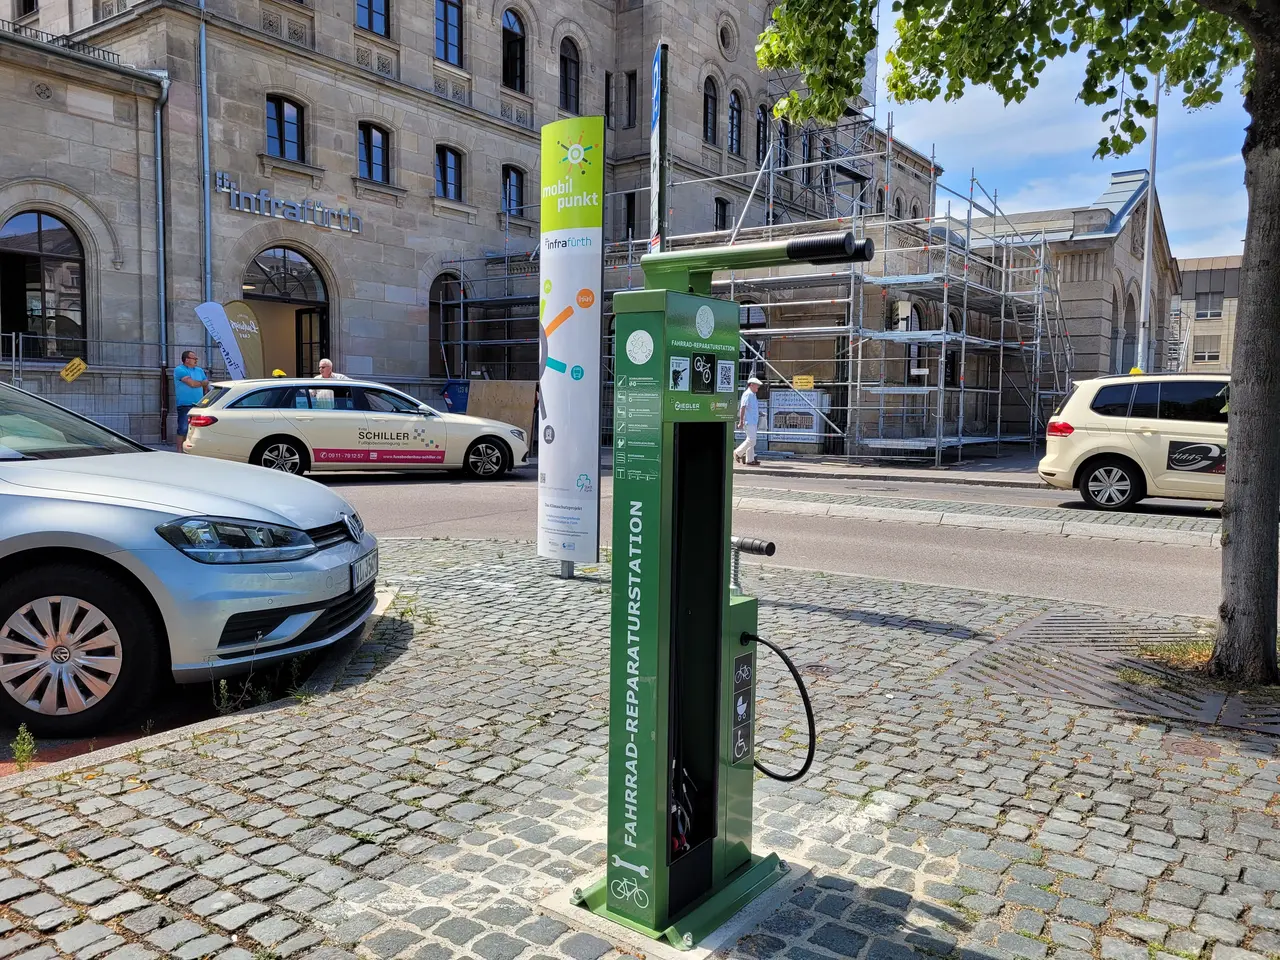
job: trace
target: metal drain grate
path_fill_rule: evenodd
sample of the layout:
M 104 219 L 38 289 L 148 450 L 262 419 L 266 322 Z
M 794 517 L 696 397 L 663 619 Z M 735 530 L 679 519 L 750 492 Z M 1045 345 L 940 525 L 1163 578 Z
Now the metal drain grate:
M 1280 735 L 1280 703 L 1274 698 L 1269 699 L 1252 694 L 1236 694 L 1229 697 L 1218 721 L 1221 725 L 1276 735 Z
M 1195 683 L 1185 676 L 1131 656 L 1146 644 L 1181 643 L 1204 638 L 1199 633 L 1144 624 L 1126 623 L 1096 615 L 1071 615 L 1050 613 L 1035 620 L 982 651 L 958 663 L 942 675 L 946 679 L 992 691 L 1042 697 L 1152 716 L 1280 734 L 1280 699 L 1227 694 Z
M 1145 624 L 1128 624 L 1111 620 L 1096 614 L 1078 614 L 1050 613 L 1036 619 L 1011 635 L 1008 639 L 1019 638 L 1026 641 L 1050 645 L 1086 646 L 1094 649 L 1136 652 L 1142 645 L 1158 643 L 1182 643 L 1203 638 L 1199 633 Z

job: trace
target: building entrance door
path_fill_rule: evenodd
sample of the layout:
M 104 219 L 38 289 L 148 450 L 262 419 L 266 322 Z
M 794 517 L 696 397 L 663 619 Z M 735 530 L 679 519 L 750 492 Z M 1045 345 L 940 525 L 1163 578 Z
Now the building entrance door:
M 267 370 L 280 369 L 290 375 L 312 377 L 319 373 L 319 360 L 331 356 L 330 315 L 326 287 L 319 269 L 302 253 L 288 247 L 274 247 L 262 251 L 253 258 L 244 275 L 242 289 L 259 321 L 262 332 L 265 366 Z
M 319 361 L 329 355 L 329 328 L 326 308 L 320 307 L 305 307 L 296 311 L 295 318 L 297 351 L 296 358 L 297 375 L 301 377 L 311 377 L 319 373 Z

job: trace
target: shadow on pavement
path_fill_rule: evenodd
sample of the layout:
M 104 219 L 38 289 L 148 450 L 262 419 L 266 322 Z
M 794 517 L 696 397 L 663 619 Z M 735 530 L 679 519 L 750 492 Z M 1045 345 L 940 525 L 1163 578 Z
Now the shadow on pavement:
M 866 626 L 922 632 L 937 635 L 943 635 L 962 640 L 978 638 L 985 635 L 957 624 L 908 617 L 854 608 L 836 607 L 819 604 L 761 598 L 757 601 L 762 608 L 778 608 L 805 613 L 823 613 L 838 621 L 851 622 Z

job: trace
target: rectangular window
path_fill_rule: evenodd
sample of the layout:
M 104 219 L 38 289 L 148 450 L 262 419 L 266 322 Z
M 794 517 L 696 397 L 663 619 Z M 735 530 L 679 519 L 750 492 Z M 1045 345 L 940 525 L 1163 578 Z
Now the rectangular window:
M 459 0 L 436 0 L 435 29 L 435 58 L 457 66 L 462 66 L 462 8 Z
M 1129 414 L 1129 418 L 1156 418 L 1158 414 L 1158 406 L 1160 383 L 1147 381 L 1137 383 Z
M 714 231 L 724 231 L 729 229 L 728 223 L 729 219 L 729 204 L 727 200 L 723 198 L 716 198 L 714 202 L 715 206 L 714 223 Z
M 1197 293 L 1196 298 L 1196 320 L 1222 318 L 1223 293 L 1219 292 L 1210 292 L 1206 293 Z
M 636 235 L 637 221 L 636 196 L 636 192 L 630 192 L 625 195 L 625 226 L 628 239 L 634 239 Z
M 1219 362 L 1221 358 L 1221 336 L 1193 336 L 1193 362 Z
M 613 79 L 612 72 L 605 72 L 605 109 L 606 125 L 610 130 L 614 127 Z
M 455 149 L 440 145 L 436 151 L 435 171 L 436 187 L 436 195 L 443 198 L 460 202 L 462 198 L 461 183 L 461 154 Z
M 16 5 L 17 9 L 17 17 L 22 18 L 36 13 L 38 9 L 38 0 L 18 0 Z
M 389 36 L 388 5 L 388 0 L 356 0 L 356 25 L 361 28 L 383 36 Z
M 358 130 L 359 148 L 359 175 L 362 179 L 386 183 L 390 182 L 389 172 L 388 135 L 384 130 L 372 124 L 361 123 Z
M 627 71 L 626 76 L 626 99 L 625 128 L 632 128 L 636 126 L 638 121 L 638 75 L 636 71 Z
M 272 156 L 305 163 L 305 149 L 302 107 L 282 97 L 271 96 L 266 100 L 267 153 Z
M 1213 422 L 1226 423 L 1228 419 L 1229 384 L 1222 381 L 1171 381 L 1162 383 L 1159 402 L 1159 419 L 1199 422 Z

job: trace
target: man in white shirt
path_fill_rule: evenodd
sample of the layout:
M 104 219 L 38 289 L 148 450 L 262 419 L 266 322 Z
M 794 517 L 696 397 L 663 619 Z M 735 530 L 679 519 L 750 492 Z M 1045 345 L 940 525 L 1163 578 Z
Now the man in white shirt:
M 762 382 L 754 376 L 748 380 L 747 386 L 740 399 L 737 427 L 745 432 L 745 441 L 734 450 L 735 461 L 747 465 L 758 465 L 755 448 L 757 440 L 758 422 L 758 399 L 757 394 Z
M 319 360 L 319 372 L 314 379 L 327 379 L 346 380 L 350 378 L 335 371 L 331 359 L 326 358 Z

